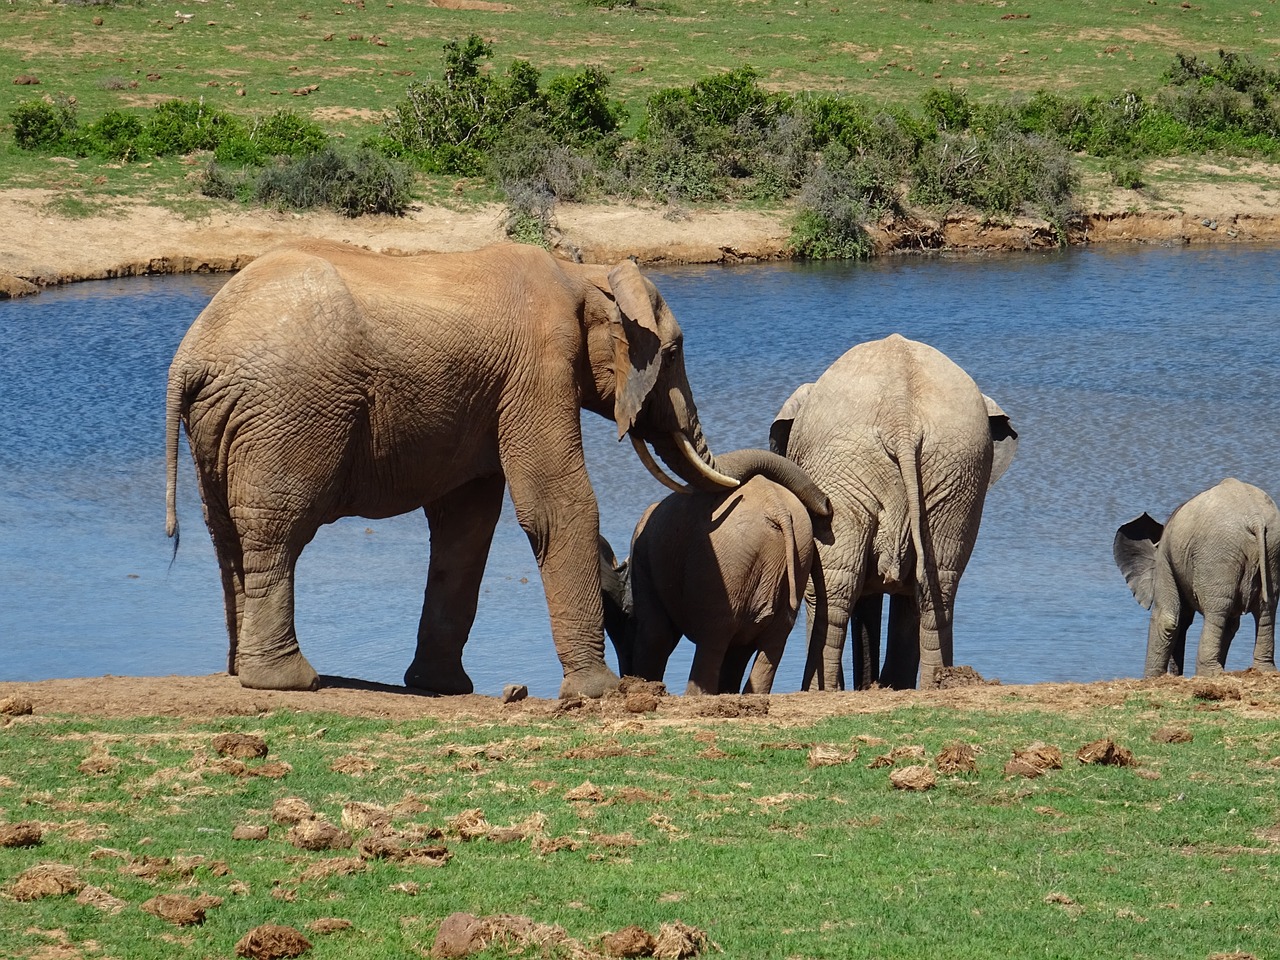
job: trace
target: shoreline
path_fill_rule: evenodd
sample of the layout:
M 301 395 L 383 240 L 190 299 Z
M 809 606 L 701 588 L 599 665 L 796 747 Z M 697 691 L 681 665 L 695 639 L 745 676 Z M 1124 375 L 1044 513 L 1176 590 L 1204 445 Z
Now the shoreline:
M 186 219 L 164 207 L 124 201 L 108 214 L 77 219 L 48 212 L 56 193 L 44 190 L 0 191 L 0 215 L 8 226 L 8 239 L 0 241 L 0 299 L 34 294 L 45 288 L 80 281 L 149 275 L 235 272 L 278 243 L 322 236 L 397 255 L 468 250 L 507 239 L 503 229 L 505 208 L 498 204 L 460 209 L 423 204 L 404 217 L 374 216 L 351 219 L 327 212 L 287 213 L 259 209 L 219 208 L 197 219 Z M 606 263 L 630 257 L 645 265 L 755 263 L 790 259 L 788 210 L 695 210 L 672 216 L 666 208 L 601 204 L 561 204 L 556 210 L 553 252 L 564 258 Z M 1108 243 L 1206 244 L 1280 241 L 1280 204 L 1235 196 L 1218 197 L 1211 191 L 1174 200 L 1171 209 L 1136 209 L 1132 203 L 1086 214 L 1069 235 L 1069 245 Z M 902 217 L 881 222 L 872 230 L 878 256 L 923 252 L 994 253 L 1056 248 L 1058 242 L 1049 222 L 1027 216 L 995 220 L 960 211 L 937 217 Z

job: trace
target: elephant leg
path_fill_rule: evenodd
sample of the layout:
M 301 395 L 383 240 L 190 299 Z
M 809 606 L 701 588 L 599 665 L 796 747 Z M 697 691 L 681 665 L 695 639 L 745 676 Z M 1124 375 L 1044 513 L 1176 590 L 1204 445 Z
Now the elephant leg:
M 237 672 L 236 664 L 239 640 L 242 633 L 245 601 L 244 562 L 240 541 L 223 493 L 197 472 L 205 509 L 206 522 L 219 566 L 224 602 L 224 613 L 228 638 L 227 671 L 233 677 Z
M 860 690 L 870 689 L 872 685 L 880 681 L 881 634 L 883 607 L 883 594 L 873 593 L 859 598 L 854 606 L 851 624 L 851 633 L 854 645 L 853 654 L 853 688 Z
M 1230 643 L 1238 629 L 1240 621 L 1240 615 L 1206 611 L 1197 650 L 1196 675 L 1208 675 L 1223 673 Z
M 239 540 L 243 550 L 244 597 L 240 631 L 235 658 L 235 667 L 242 686 L 255 689 L 314 690 L 320 685 L 318 675 L 300 651 L 294 626 L 294 579 L 296 563 L 302 547 L 314 534 L 317 525 L 299 518 L 257 524 L 252 531 L 241 530 Z
M 1251 669 L 1268 673 L 1276 673 L 1274 633 L 1275 604 L 1264 606 L 1255 616 L 1255 643 Z
M 806 593 L 807 633 L 807 657 L 803 680 L 803 690 L 844 690 L 842 655 L 846 633 L 851 614 L 852 589 L 851 578 L 847 571 L 828 570 L 820 553 L 815 555 L 811 571 L 811 583 Z
M 721 642 L 695 641 L 695 650 L 685 695 L 713 695 L 721 692 L 722 670 L 732 656 L 725 641 Z M 745 660 L 740 666 L 745 669 Z
M 893 689 L 915 689 L 920 668 L 920 623 L 918 603 L 913 595 L 895 594 L 890 597 L 889 628 L 885 661 L 880 680 L 882 686 Z
M 1168 672 L 1180 676 L 1184 672 L 1186 636 L 1194 617 L 1194 609 L 1189 605 L 1183 604 L 1176 594 L 1161 596 L 1159 590 L 1151 609 L 1144 676 L 1148 678 L 1160 676 Z
M 476 614 L 480 588 L 496 525 L 501 512 L 505 480 L 501 474 L 475 479 L 424 507 L 430 531 L 431 543 L 428 573 L 414 657 L 403 678 L 406 686 L 448 695 L 472 693 L 473 683 L 463 668 L 462 653 Z
M 550 616 L 552 637 L 564 674 L 559 696 L 599 697 L 617 688 L 620 680 L 605 663 L 603 613 L 598 556 L 599 524 L 598 509 L 582 455 L 576 404 L 571 424 L 564 424 L 564 435 L 554 435 L 555 421 L 547 421 L 547 431 L 538 435 L 522 434 L 502 457 L 518 522 L 527 534 L 540 570 Z M 573 441 L 567 448 L 566 435 Z
M 635 674 L 645 680 L 660 681 L 664 679 L 667 664 L 679 641 L 681 633 L 663 614 L 652 615 L 636 613 L 642 618 L 636 629 L 636 641 L 634 659 Z
M 719 682 L 718 692 L 724 694 L 735 694 L 741 692 L 768 692 L 750 689 L 750 681 L 747 682 L 748 689 L 743 691 L 744 677 L 749 665 L 755 666 L 760 665 L 763 654 L 751 646 L 732 643 L 726 651 L 721 668 Z M 768 681 L 772 683 L 772 676 Z M 753 654 L 755 659 L 753 664 Z
M 767 694 L 771 692 L 776 675 L 794 620 L 789 617 L 777 617 L 769 626 L 758 642 L 759 650 L 752 665 L 751 671 L 742 692 L 746 693 Z M 741 672 L 737 681 L 741 683 Z
M 936 576 L 937 602 L 929 602 L 917 585 L 917 605 L 919 612 L 919 629 L 920 683 L 926 687 L 934 685 L 937 670 L 954 664 L 953 643 L 953 616 L 955 596 L 960 577 L 960 571 L 938 569 Z

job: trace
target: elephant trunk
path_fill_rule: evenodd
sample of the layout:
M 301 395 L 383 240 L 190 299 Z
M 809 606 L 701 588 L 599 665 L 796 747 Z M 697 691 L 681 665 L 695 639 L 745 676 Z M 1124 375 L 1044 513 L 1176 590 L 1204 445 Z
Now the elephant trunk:
M 762 476 L 786 488 L 798 498 L 812 516 L 821 517 L 831 517 L 832 507 L 828 497 L 799 465 L 786 458 L 762 449 L 743 449 L 722 454 L 716 461 L 718 470 L 740 482 L 744 482 L 753 476 Z
M 738 478 L 720 469 L 717 460 L 710 452 L 698 421 L 695 416 L 687 433 L 677 432 L 651 441 L 654 451 L 667 467 L 678 477 L 694 489 L 712 492 L 722 492 L 738 485 Z M 655 471 L 656 465 L 646 462 L 651 472 Z M 678 484 L 672 488 L 684 491 Z

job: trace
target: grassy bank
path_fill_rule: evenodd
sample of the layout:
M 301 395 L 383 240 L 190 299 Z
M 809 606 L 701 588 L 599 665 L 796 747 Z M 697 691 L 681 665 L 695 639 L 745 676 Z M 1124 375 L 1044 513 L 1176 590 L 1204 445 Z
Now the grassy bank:
M 629 4 L 460 1 L 440 4 L 342 2 L 322 11 L 283 3 L 169 10 L 150 3 L 12 5 L 0 25 L 9 36 L 0 60 L 14 75 L 0 186 L 52 186 L 62 213 L 100 212 L 120 196 L 148 196 L 189 211 L 211 207 L 207 194 L 294 208 L 320 202 L 349 213 L 402 210 L 413 196 L 431 200 L 506 199 L 515 236 L 538 240 L 556 200 L 607 198 L 675 204 L 797 204 L 796 248 L 810 256 L 859 254 L 868 248 L 860 227 L 907 204 L 941 210 L 963 205 L 996 217 L 1034 211 L 1062 229 L 1079 205 L 1081 172 L 1102 175 L 1121 188 L 1151 187 L 1150 159 L 1202 159 L 1206 151 L 1271 159 L 1280 154 L 1280 80 L 1273 43 L 1277 7 L 1214 9 L 1162 3 L 1009 5 L 916 2 L 896 5 L 653 1 Z M 176 99 L 199 109 L 179 135 L 173 114 L 156 117 Z M 74 114 L 81 126 L 63 138 L 56 128 Z M 293 166 L 272 166 L 279 154 L 293 155 Z
M 395 958 L 428 954 L 441 919 L 453 912 L 523 915 L 597 951 L 600 936 L 636 924 L 653 933 L 677 921 L 702 931 L 728 957 L 1270 957 L 1280 949 L 1274 906 L 1274 858 L 1280 847 L 1275 783 L 1280 757 L 1280 688 L 1168 682 L 1134 691 L 1121 704 L 1059 712 L 1026 709 L 995 687 L 985 709 L 939 709 L 924 705 L 777 727 L 752 700 L 756 715 L 729 720 L 628 712 L 619 705 L 533 713 L 514 706 L 485 722 L 424 719 L 395 722 L 283 711 L 211 722 L 31 716 L 14 718 L 3 730 L 0 823 L 33 823 L 43 838 L 39 846 L 0 848 L 0 954 L 22 958 L 68 944 L 60 956 L 227 957 L 247 930 L 267 921 L 299 928 L 325 919 L 334 933 L 307 932 L 314 957 Z M 24 872 L 43 863 L 66 867 L 60 895 L 16 900 Z M 205 896 L 203 922 L 181 926 L 152 913 L 158 895 Z M 326 849 L 306 849 L 292 820 L 307 813 L 347 832 Z M 260 737 L 265 756 L 236 759 L 221 734 Z M 1083 763 L 1077 752 L 1100 739 L 1118 746 L 1111 763 Z M 583 956 L 565 942 L 522 955 Z M 266 839 L 231 839 L 236 827 L 258 827 Z M 896 789 L 893 780 L 903 778 L 930 789 Z

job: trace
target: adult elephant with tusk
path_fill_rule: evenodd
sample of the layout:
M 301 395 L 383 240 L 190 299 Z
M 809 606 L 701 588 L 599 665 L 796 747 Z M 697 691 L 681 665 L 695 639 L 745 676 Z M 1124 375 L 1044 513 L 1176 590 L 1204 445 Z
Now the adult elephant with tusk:
M 563 263 L 534 247 L 502 243 L 474 252 L 391 257 L 336 243 L 314 241 L 281 247 L 261 257 L 225 285 L 187 331 L 170 367 L 167 398 L 167 528 L 177 538 L 176 483 L 180 423 L 186 428 L 223 585 L 229 645 L 228 668 L 247 688 L 315 689 L 319 678 L 299 649 L 294 624 L 294 573 L 298 556 L 320 526 L 346 516 L 382 518 L 422 508 L 430 525 L 431 549 L 416 654 L 404 677 L 407 685 L 449 695 L 472 691 L 461 657 L 476 611 L 480 585 L 506 485 L 541 570 L 556 650 L 565 673 L 560 695 L 600 696 L 618 683 L 604 660 L 597 544 L 599 513 L 583 460 L 580 407 L 609 418 L 642 449 L 646 441 L 683 484 L 698 490 L 732 488 L 738 481 L 720 472 L 705 443 L 683 364 L 681 328 L 658 292 L 630 260 L 611 267 Z M 648 468 L 670 482 L 645 450 Z

